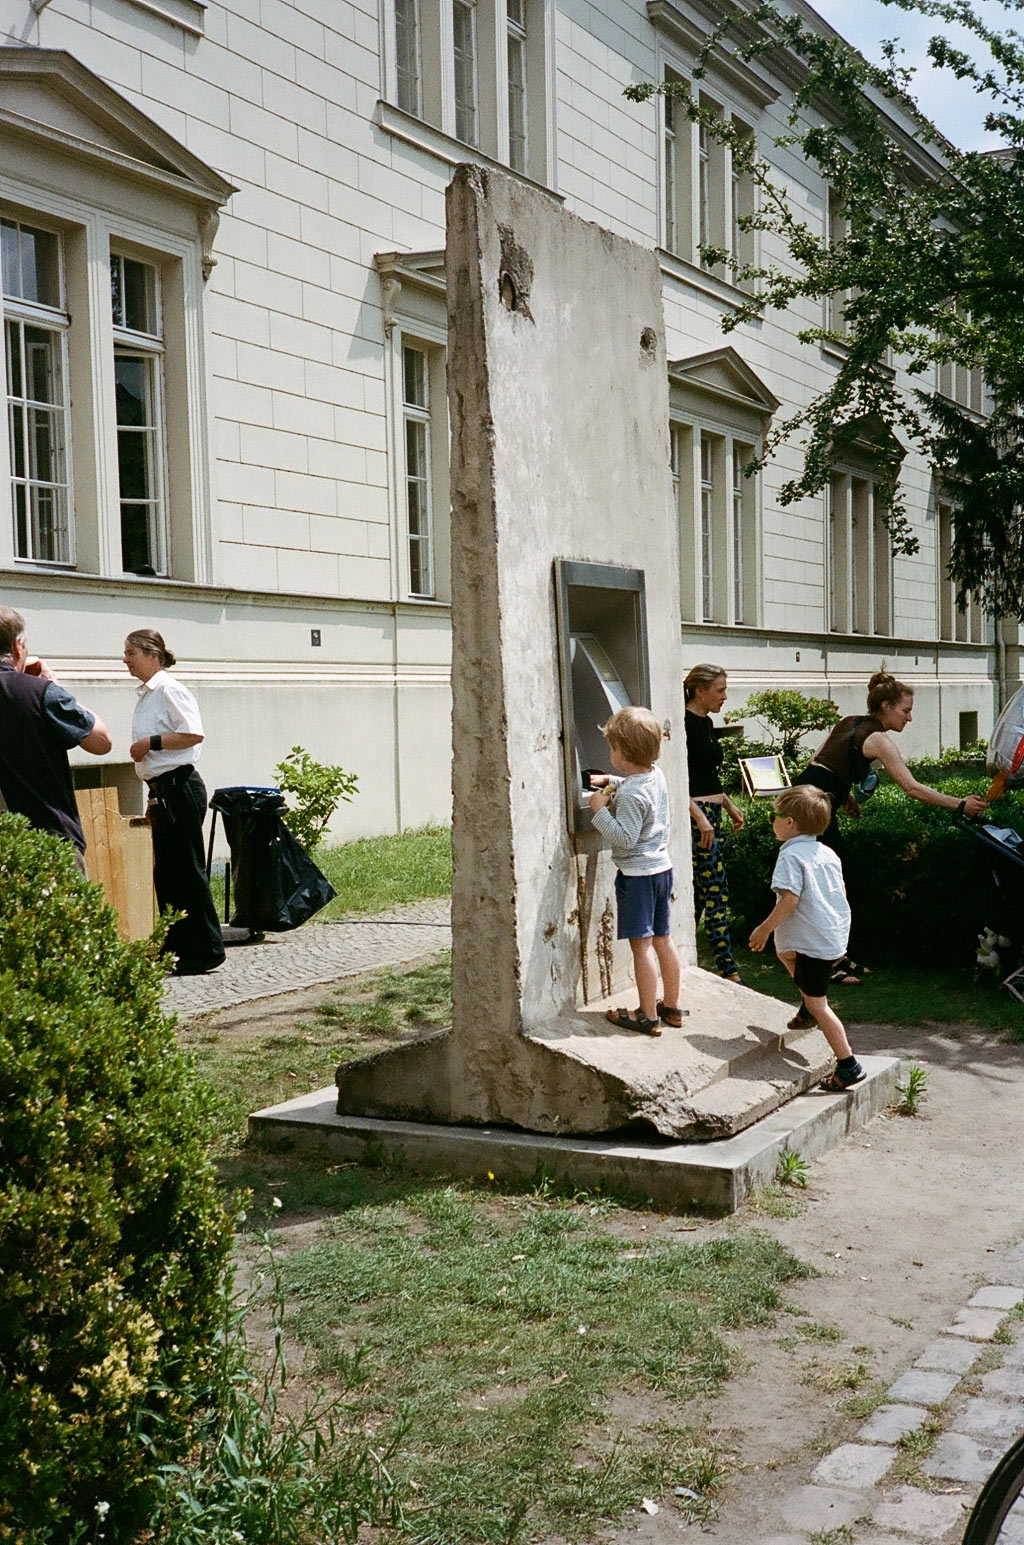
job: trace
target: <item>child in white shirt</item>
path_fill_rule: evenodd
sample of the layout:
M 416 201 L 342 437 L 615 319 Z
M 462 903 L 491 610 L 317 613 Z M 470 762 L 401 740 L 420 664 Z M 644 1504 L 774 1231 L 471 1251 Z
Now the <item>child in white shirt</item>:
M 818 1086 L 831 1094 L 845 1091 L 865 1078 L 864 1069 L 852 1052 L 844 1025 L 827 1000 L 828 983 L 836 960 L 844 956 L 849 938 L 850 914 L 840 860 L 832 849 L 817 840 L 831 819 L 831 804 L 826 793 L 810 785 L 797 785 L 784 791 L 775 801 L 774 834 L 782 844 L 771 881 L 778 901 L 769 916 L 750 934 L 751 951 L 762 952 L 773 930 L 777 954 L 800 990 L 806 1010 L 818 1024 L 837 1059 L 836 1067 Z

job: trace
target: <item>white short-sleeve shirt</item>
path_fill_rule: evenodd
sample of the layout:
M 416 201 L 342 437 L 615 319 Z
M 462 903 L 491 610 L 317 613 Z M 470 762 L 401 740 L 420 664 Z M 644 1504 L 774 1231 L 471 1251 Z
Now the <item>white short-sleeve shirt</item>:
M 793 951 L 818 959 L 833 961 L 844 955 L 848 943 L 851 914 L 845 891 L 841 862 L 833 850 L 813 836 L 801 834 L 787 840 L 781 846 L 771 882 L 776 895 L 783 891 L 792 892 L 800 898 L 795 912 L 775 929 L 776 951 Z
M 173 733 L 204 734 L 199 708 L 194 695 L 165 670 L 160 670 L 146 682 L 139 683 L 132 724 L 132 741 L 155 735 Z M 141 761 L 134 764 L 137 775 L 142 779 L 150 780 L 179 766 L 194 765 L 199 761 L 200 745 L 196 744 L 185 749 L 150 751 Z

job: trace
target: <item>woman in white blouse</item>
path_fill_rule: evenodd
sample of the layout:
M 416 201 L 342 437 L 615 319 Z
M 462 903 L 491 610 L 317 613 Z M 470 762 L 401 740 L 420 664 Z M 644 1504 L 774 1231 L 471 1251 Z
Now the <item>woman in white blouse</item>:
M 198 705 L 192 693 L 168 672 L 176 661 L 158 632 L 143 628 L 127 635 L 123 662 L 139 684 L 133 717 L 130 753 L 139 777 L 147 782 L 149 793 L 147 812 L 152 827 L 155 889 L 160 910 L 184 911 L 185 917 L 170 927 L 166 946 L 177 958 L 175 974 L 200 974 L 216 968 L 225 960 L 222 936 L 206 873 L 202 831 L 207 808 L 207 792 L 196 767 L 204 734 Z

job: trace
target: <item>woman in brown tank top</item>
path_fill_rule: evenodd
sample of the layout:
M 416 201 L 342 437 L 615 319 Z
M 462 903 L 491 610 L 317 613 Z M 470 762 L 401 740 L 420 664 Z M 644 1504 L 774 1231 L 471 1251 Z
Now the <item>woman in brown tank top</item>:
M 925 803 L 957 810 L 962 807 L 972 817 L 983 813 L 986 802 L 975 794 L 962 801 L 921 783 L 911 772 L 888 734 L 901 732 L 912 719 L 913 689 L 886 672 L 877 672 L 868 682 L 867 715 L 844 718 L 830 733 L 797 781 L 821 788 L 829 795 L 833 808 L 831 823 L 821 839 L 842 854 L 835 812 L 844 807 L 855 816 L 861 812 L 855 801 L 851 809 L 852 787 L 863 780 L 875 760 L 909 796 Z
M 822 788 L 829 796 L 832 806 L 832 819 L 820 838 L 843 857 L 843 846 L 836 819 L 839 808 L 856 817 L 861 811 L 851 791 L 870 771 L 872 762 L 878 762 L 898 786 L 911 797 L 922 802 L 976 816 L 985 810 L 985 802 L 978 794 L 959 800 L 916 780 L 889 735 L 901 732 L 912 719 L 913 689 L 882 670 L 872 676 L 868 684 L 867 715 L 845 717 L 831 732 L 795 782 Z M 851 984 L 857 981 L 862 968 L 848 957 L 837 963 L 832 980 Z

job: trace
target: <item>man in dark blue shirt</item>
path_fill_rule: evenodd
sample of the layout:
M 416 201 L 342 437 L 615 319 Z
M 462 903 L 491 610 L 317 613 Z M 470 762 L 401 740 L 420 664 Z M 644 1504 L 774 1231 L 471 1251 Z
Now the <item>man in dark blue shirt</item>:
M 79 819 L 67 753 L 75 745 L 95 755 L 105 755 L 113 743 L 104 723 L 57 683 L 45 661 L 28 656 L 23 617 L 12 609 L 0 606 L 0 794 L 9 810 L 25 815 L 34 827 L 51 832 L 73 843 L 80 855 L 86 846 Z

